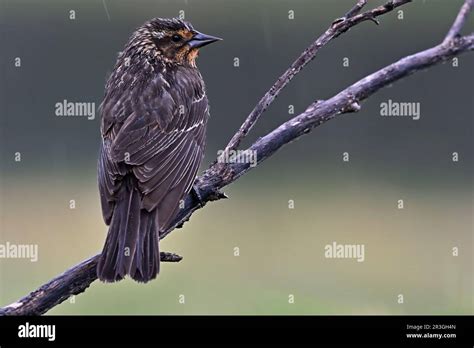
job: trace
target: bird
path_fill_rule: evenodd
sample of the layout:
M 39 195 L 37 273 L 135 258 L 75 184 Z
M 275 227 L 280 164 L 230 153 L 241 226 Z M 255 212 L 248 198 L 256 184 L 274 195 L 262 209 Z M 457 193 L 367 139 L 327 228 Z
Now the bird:
M 117 282 L 128 276 L 138 282 L 145 283 L 157 277 L 160 269 L 159 237 L 167 229 L 179 210 L 180 202 L 192 189 L 198 170 L 203 158 L 209 112 L 209 104 L 203 79 L 196 63 L 200 48 L 222 39 L 196 31 L 191 23 L 177 18 L 153 18 L 135 30 L 118 56 L 116 63 L 106 83 L 104 97 L 100 106 L 101 122 L 101 142 L 98 158 L 98 182 L 103 219 L 108 227 L 106 239 L 97 264 L 97 277 L 104 282 Z

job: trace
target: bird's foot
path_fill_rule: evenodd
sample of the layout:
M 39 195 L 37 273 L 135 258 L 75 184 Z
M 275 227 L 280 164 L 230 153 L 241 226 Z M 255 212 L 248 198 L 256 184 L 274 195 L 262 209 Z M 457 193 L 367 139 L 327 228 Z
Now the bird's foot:
M 193 195 L 198 202 L 199 206 L 204 206 L 205 202 L 205 201 L 202 196 L 200 192 L 200 191 L 199 187 L 195 184 L 194 184 L 191 190 Z

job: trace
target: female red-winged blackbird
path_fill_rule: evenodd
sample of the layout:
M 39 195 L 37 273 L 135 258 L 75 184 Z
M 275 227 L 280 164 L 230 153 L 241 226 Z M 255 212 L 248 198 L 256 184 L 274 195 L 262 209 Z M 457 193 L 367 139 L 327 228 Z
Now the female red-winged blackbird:
M 209 115 L 209 109 L 203 79 L 195 64 L 199 48 L 221 39 L 197 32 L 191 24 L 177 19 L 162 19 L 157 18 L 149 21 L 135 31 L 118 59 L 114 69 L 106 85 L 105 97 L 101 106 L 102 122 L 101 126 L 102 140 L 99 157 L 98 176 L 103 216 L 109 230 L 97 270 L 99 279 L 108 282 L 118 281 L 128 274 L 136 281 L 146 282 L 156 277 L 159 270 L 159 233 L 165 230 L 179 209 L 179 202 L 191 189 L 203 156 L 206 126 Z

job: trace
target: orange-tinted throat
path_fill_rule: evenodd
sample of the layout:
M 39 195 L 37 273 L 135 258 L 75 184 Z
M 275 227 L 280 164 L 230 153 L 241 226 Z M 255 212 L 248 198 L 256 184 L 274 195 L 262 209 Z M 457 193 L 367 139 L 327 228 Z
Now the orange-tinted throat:
M 195 59 L 199 56 L 199 49 L 195 48 L 192 48 L 187 55 L 187 58 L 188 62 L 190 65 L 195 67 L 196 65 Z

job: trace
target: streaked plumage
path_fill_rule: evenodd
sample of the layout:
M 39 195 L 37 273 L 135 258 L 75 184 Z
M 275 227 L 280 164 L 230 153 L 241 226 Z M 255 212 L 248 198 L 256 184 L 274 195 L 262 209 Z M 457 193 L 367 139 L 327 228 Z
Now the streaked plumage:
M 137 281 L 145 282 L 156 277 L 159 270 L 159 232 L 165 230 L 179 209 L 179 202 L 191 189 L 203 156 L 206 126 L 209 113 L 208 102 L 203 81 L 194 61 L 199 47 L 218 39 L 196 32 L 190 24 L 176 19 L 153 19 L 137 29 L 120 55 L 106 86 L 105 96 L 101 106 L 102 122 L 101 128 L 102 142 L 99 157 L 98 173 L 103 217 L 109 229 L 105 245 L 98 266 L 98 277 L 104 281 L 118 281 L 128 274 Z

